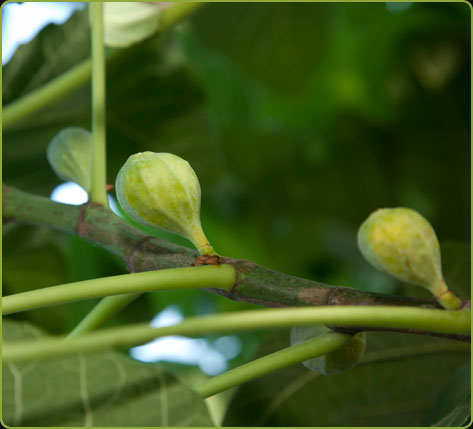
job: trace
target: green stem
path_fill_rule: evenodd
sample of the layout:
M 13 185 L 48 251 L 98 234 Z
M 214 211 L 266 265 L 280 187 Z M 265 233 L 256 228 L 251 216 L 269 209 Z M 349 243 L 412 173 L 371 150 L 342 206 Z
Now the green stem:
M 107 321 L 117 314 L 125 307 L 139 296 L 140 292 L 135 294 L 131 294 L 108 296 L 102 299 L 79 323 L 70 333 L 67 338 L 69 338 L 94 330 L 102 326 Z
M 308 307 L 243 311 L 227 314 L 190 318 L 179 324 L 173 326 L 157 328 L 144 324 L 105 329 L 72 338 L 67 341 L 62 341 L 63 337 L 50 338 L 40 340 L 3 343 L 3 363 L 22 361 L 33 359 L 44 359 L 106 349 L 112 347 L 129 347 L 142 344 L 155 338 L 171 335 L 184 335 L 193 336 L 205 333 L 234 332 L 253 329 L 283 327 L 318 324 L 336 326 L 389 328 L 419 330 L 429 332 L 451 334 L 470 334 L 470 312 L 465 310 L 454 311 L 409 307 L 385 306 L 322 306 L 320 307 Z
M 443 278 L 431 287 L 430 290 L 436 298 L 438 302 L 442 305 L 442 307 L 448 310 L 457 310 L 462 308 L 463 304 L 462 300 L 449 290 L 447 284 Z
M 92 123 L 93 145 L 92 168 L 92 181 L 90 193 L 90 200 L 108 207 L 108 202 L 106 192 L 106 147 L 105 124 L 105 55 L 103 36 L 104 19 L 103 16 L 103 3 L 99 2 L 89 2 L 90 13 L 92 44 L 91 48 L 92 64 Z
M 195 226 L 189 231 L 188 236 L 201 255 L 218 255 L 210 244 L 201 226 L 199 221 L 196 226 Z
M 62 304 L 81 300 L 113 295 L 172 289 L 182 289 L 216 287 L 228 290 L 235 284 L 235 269 L 230 265 L 213 265 L 211 266 L 204 266 L 177 268 L 113 276 L 44 288 L 9 296 L 2 298 L 2 309 L 3 315 L 48 306 Z
M 315 337 L 301 343 L 278 351 L 238 367 L 218 376 L 214 377 L 195 388 L 197 392 L 206 398 L 214 395 L 232 387 L 236 386 L 281 368 L 329 353 L 331 351 L 336 349 L 352 337 L 351 336 L 332 332 Z
M 2 123 L 3 129 L 9 128 L 16 123 L 47 106 L 55 101 L 60 99 L 88 81 L 91 75 L 91 61 L 87 59 L 66 72 L 35 90 L 12 102 L 5 106 L 2 111 Z M 193 12 L 197 8 L 206 3 L 177 3 L 163 10 L 163 15 L 161 23 L 161 27 L 163 31 L 171 27 L 182 18 Z M 118 49 L 113 51 L 107 56 L 107 60 L 111 60 L 127 50 L 122 50 Z

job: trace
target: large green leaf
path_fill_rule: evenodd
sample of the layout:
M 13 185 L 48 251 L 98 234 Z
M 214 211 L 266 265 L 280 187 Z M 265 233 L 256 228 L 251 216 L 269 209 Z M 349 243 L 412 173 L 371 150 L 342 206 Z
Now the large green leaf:
M 209 426 L 213 425 L 204 401 L 200 396 L 165 372 L 157 365 L 144 364 L 136 362 L 116 351 L 110 350 L 103 352 L 39 362 L 32 361 L 22 364 L 8 364 L 3 367 L 3 422 L 12 426 L 43 426 L 47 427 L 68 426 L 141 426 L 164 427 Z M 3 340 L 8 341 L 23 339 L 40 339 L 44 334 L 32 325 L 3 320 Z
M 318 105 L 328 105 L 331 111 L 340 102 L 347 107 L 357 107 L 379 117 L 374 108 L 386 110 L 386 83 L 383 79 L 397 60 L 398 50 L 404 41 L 403 36 L 413 30 L 432 33 L 432 24 L 440 12 L 443 19 L 435 25 L 437 32 L 459 33 L 468 27 L 467 10 L 448 6 L 444 8 L 416 5 L 403 14 L 391 14 L 383 3 L 373 4 L 311 4 L 294 2 L 273 4 L 255 3 L 220 4 L 205 8 L 194 15 L 192 22 L 202 44 L 209 50 L 220 53 L 235 64 L 236 69 L 268 88 L 284 94 L 302 98 L 314 90 L 318 96 L 315 100 Z M 304 113 L 304 108 L 315 106 L 310 105 L 297 111 L 305 118 L 310 112 Z M 321 118 L 311 118 L 317 121 Z
M 223 52 L 236 63 L 238 68 L 252 77 L 284 92 L 293 93 L 300 93 L 306 88 L 321 57 L 328 47 L 320 42 L 326 37 L 328 29 L 327 20 L 330 16 L 329 6 L 316 4 L 299 4 L 281 3 L 269 4 L 235 3 L 231 4 L 225 3 L 206 8 L 195 14 L 193 22 L 203 43 L 213 49 Z M 271 70 L 267 68 L 271 63 Z
M 224 422 L 225 426 L 408 426 L 419 426 L 421 417 L 432 407 L 437 396 L 457 367 L 469 361 L 469 346 L 447 340 L 388 333 L 369 333 L 366 355 L 361 364 L 346 373 L 330 376 L 323 376 L 297 365 L 271 374 L 246 384 L 241 387 L 230 405 Z M 276 344 L 280 347 L 287 346 L 287 332 L 283 331 L 271 337 L 259 353 L 265 354 L 274 349 Z
M 30 42 L 19 46 L 14 55 L 3 69 L 2 82 L 2 93 L 4 106 L 21 96 L 39 87 L 51 79 L 58 76 L 89 56 L 89 43 L 90 39 L 88 17 L 87 11 L 81 11 L 73 14 L 66 25 L 49 24 Z

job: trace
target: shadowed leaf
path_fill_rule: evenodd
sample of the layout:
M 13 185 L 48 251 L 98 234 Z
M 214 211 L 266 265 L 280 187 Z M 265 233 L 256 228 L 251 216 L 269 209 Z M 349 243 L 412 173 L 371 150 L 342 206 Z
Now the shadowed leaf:
M 432 407 L 437 396 L 456 368 L 469 360 L 468 346 L 450 341 L 425 337 L 412 337 L 404 335 L 387 333 L 368 333 L 366 355 L 358 366 L 344 373 L 331 376 L 321 376 L 298 365 L 274 373 L 243 385 L 231 402 L 224 422 L 225 426 L 415 426 L 420 424 L 420 418 Z M 276 344 L 280 347 L 287 346 L 288 334 L 280 332 L 270 337 L 259 353 L 265 354 L 275 349 Z

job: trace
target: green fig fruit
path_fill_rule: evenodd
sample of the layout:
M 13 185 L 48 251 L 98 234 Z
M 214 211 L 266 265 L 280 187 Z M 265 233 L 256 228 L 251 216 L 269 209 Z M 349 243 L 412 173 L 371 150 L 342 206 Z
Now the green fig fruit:
M 323 375 L 328 375 L 340 373 L 348 370 L 357 365 L 364 355 L 366 344 L 366 332 L 359 332 L 354 335 L 347 341 L 338 348 L 329 353 L 303 362 L 304 366 Z M 322 325 L 315 325 L 313 326 L 294 326 L 291 331 L 291 344 L 297 344 L 311 338 L 331 332 L 330 329 Z
M 162 12 L 165 8 L 169 7 L 173 3 L 141 2 L 104 2 L 104 41 L 107 46 L 118 47 L 126 47 L 139 42 L 151 36 L 159 31 L 161 22 Z
M 59 132 L 50 142 L 47 148 L 47 158 L 50 165 L 59 178 L 66 181 L 70 180 L 78 184 L 89 193 L 91 186 L 92 164 L 92 134 L 88 131 L 79 127 L 70 127 Z
M 443 277 L 441 266 L 440 247 L 435 232 L 429 222 L 417 212 L 408 208 L 392 208 L 390 209 L 380 209 L 374 212 L 363 222 L 358 232 L 358 245 L 363 256 L 375 267 L 403 281 L 426 288 L 431 291 L 445 308 L 456 309 L 461 306 L 461 300 L 449 291 Z
M 214 255 L 215 252 L 206 237 L 201 226 L 200 217 L 201 190 L 197 176 L 188 162 L 177 156 L 169 153 L 142 152 L 131 156 L 121 168 L 116 179 L 116 191 L 118 200 L 122 208 L 133 220 L 150 227 L 159 228 L 182 235 L 190 240 L 203 255 Z

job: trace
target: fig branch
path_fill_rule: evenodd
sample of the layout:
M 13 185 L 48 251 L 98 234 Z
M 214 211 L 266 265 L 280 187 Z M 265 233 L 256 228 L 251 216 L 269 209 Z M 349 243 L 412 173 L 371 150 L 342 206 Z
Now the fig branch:
M 15 222 L 47 226 L 68 233 L 76 235 L 111 252 L 123 260 L 129 272 L 138 272 L 192 266 L 199 255 L 197 251 L 147 235 L 101 205 L 94 203 L 77 206 L 63 204 L 4 185 L 3 190 L 3 222 Z M 311 305 L 395 305 L 437 308 L 440 306 L 433 300 L 421 300 L 412 298 L 372 293 L 345 287 L 333 286 L 280 273 L 257 265 L 249 261 L 221 257 L 219 262 L 232 265 L 236 271 L 236 280 L 230 291 L 207 287 L 207 291 L 225 296 L 233 300 L 249 302 L 267 307 L 281 307 Z
M 218 263 L 233 266 L 235 278 L 225 289 L 213 287 L 201 287 L 206 291 L 219 294 L 233 300 L 248 302 L 269 307 L 326 306 L 399 306 L 410 307 L 439 308 L 435 301 L 423 300 L 372 293 L 344 287 L 332 286 L 280 273 L 257 265 L 249 261 L 220 257 L 215 255 L 199 256 L 197 251 L 173 244 L 145 234 L 109 210 L 96 203 L 90 203 L 79 206 L 66 205 L 4 185 L 3 190 L 3 222 L 16 222 L 46 226 L 76 235 L 115 254 L 122 259 L 131 273 L 192 266 L 206 258 L 208 263 Z M 452 333 L 418 330 L 414 327 L 398 327 L 369 325 L 356 328 L 349 328 L 346 332 L 352 333 L 357 330 L 392 330 L 411 333 L 445 336 L 462 341 L 469 341 L 469 335 L 459 335 Z M 117 296 L 108 298 L 107 311 L 111 315 L 124 305 L 121 299 L 130 300 L 137 294 Z M 87 331 L 101 325 L 104 316 L 101 312 L 97 318 L 95 314 L 78 332 Z M 127 289 L 117 293 L 130 292 Z M 338 330 L 345 332 L 342 326 Z

